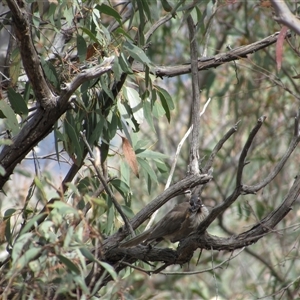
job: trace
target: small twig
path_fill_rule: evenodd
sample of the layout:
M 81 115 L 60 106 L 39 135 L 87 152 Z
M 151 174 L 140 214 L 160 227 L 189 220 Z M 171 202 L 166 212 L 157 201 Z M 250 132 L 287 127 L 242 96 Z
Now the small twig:
M 241 122 L 239 120 L 221 139 L 216 145 L 211 153 L 211 154 L 208 160 L 202 170 L 204 172 L 202 173 L 207 173 L 210 168 L 211 168 L 216 155 L 221 148 L 222 148 L 224 144 L 231 136 L 233 134 L 237 131 L 238 124 Z
M 120 264 L 122 264 L 134 269 L 138 270 L 144 273 L 145 273 L 150 276 L 152 275 L 153 271 L 149 271 L 139 267 L 133 265 L 123 261 L 121 261 Z
M 214 270 L 214 264 L 213 253 L 213 249 L 211 246 L 211 259 L 213 274 L 213 276 L 215 284 L 216 294 L 216 300 L 217 300 L 218 296 L 218 287 L 216 277 Z
M 295 118 L 294 132 L 294 136 L 288 148 L 285 153 L 282 157 L 281 159 L 275 167 L 268 175 L 265 179 L 255 185 L 250 186 L 244 185 L 242 187 L 242 191 L 247 194 L 251 194 L 255 193 L 267 185 L 276 177 L 283 167 L 287 161 L 290 156 L 293 152 L 300 141 L 299 126 L 300 112 L 300 110 Z
M 231 257 L 229 258 L 217 265 L 210 268 L 198 271 L 180 272 L 162 272 L 159 274 L 168 275 L 192 275 L 199 274 L 212 271 L 219 268 L 226 263 L 227 263 L 239 255 L 245 248 L 244 246 L 240 251 L 237 252 L 237 254 L 229 256 Z
M 249 135 L 247 140 L 244 146 L 240 156 L 239 161 L 237 172 L 236 181 L 236 187 L 239 188 L 242 184 L 242 175 L 244 167 L 246 164 L 245 160 L 249 149 L 252 143 L 254 138 L 258 131 L 261 127 L 266 118 L 266 116 L 263 116 L 258 119 L 257 124 L 252 130 Z
M 103 186 L 105 190 L 110 197 L 115 207 L 121 216 L 128 230 L 129 230 L 134 238 L 135 234 L 131 225 L 127 217 L 122 210 L 121 206 L 119 204 L 113 194 L 113 193 L 110 188 L 102 174 L 100 168 L 96 165 L 95 161 L 95 157 L 89 144 L 84 133 L 80 131 L 80 134 L 88 150 L 90 157 L 89 159 L 92 163 L 96 171 L 97 175 Z
M 269 298 L 267 299 L 273 298 L 280 293 L 283 293 L 291 286 L 297 281 L 300 280 L 300 276 L 299 275 L 296 279 L 289 283 L 289 284 L 278 291 L 272 294 L 267 295 L 262 297 L 256 298 L 258 299 L 262 299 Z

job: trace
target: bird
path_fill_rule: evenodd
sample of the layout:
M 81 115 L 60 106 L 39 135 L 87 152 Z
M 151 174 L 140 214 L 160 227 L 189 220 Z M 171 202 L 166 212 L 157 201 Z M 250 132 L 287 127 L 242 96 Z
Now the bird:
M 121 248 L 129 248 L 137 245 L 142 243 L 149 244 L 154 241 L 159 242 L 164 239 L 169 240 L 173 243 L 177 242 L 183 239 L 196 230 L 200 223 L 208 216 L 209 212 L 207 208 L 203 204 L 199 196 L 193 195 L 189 201 L 178 204 L 171 210 L 155 225 L 142 233 L 131 239 L 121 244 Z

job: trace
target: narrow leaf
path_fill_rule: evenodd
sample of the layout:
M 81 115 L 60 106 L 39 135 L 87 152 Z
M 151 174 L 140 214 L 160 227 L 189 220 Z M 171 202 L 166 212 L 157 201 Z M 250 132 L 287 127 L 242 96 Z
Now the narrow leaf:
M 286 35 L 288 28 L 287 26 L 283 26 L 280 31 L 277 39 L 276 46 L 276 58 L 277 70 L 280 71 L 282 63 L 283 51 L 283 45 Z
M 8 129 L 12 131 L 13 135 L 15 135 L 20 131 L 16 116 L 13 110 L 5 101 L 1 100 L 0 103 L 0 110 L 2 113 L 6 118 L 6 124 L 8 128 Z
M 122 145 L 123 151 L 125 158 L 131 169 L 135 175 L 135 176 L 139 178 L 138 167 L 137 158 L 136 160 L 136 155 L 131 145 L 128 140 L 124 137 L 122 137 Z
M 95 8 L 99 10 L 101 12 L 107 15 L 112 16 L 121 26 L 121 21 L 122 19 L 118 12 L 111 7 L 107 5 L 103 4 L 99 5 L 98 4 Z
M 73 272 L 78 275 L 80 274 L 80 271 L 78 267 L 70 260 L 64 256 L 62 255 L 57 255 L 57 256 L 62 263 L 72 272 Z
M 14 112 L 20 115 L 27 115 L 28 113 L 28 108 L 25 102 L 25 101 L 21 95 L 13 90 L 14 89 L 10 88 L 8 90 L 8 98 L 12 108 L 13 108 Z
M 85 61 L 87 52 L 87 45 L 85 39 L 84 40 L 83 36 L 79 35 L 77 37 L 77 45 L 78 55 L 81 62 Z
M 143 50 L 140 48 L 127 41 L 125 41 L 123 45 L 124 47 L 134 59 L 144 64 L 148 64 L 147 65 L 151 64 L 151 62 Z

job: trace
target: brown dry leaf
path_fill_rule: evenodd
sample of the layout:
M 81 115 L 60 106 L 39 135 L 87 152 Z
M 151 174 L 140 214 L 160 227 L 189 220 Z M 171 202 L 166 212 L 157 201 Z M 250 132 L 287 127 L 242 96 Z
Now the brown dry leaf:
M 280 31 L 277 39 L 276 46 L 276 58 L 277 70 L 280 71 L 282 63 L 283 53 L 283 46 L 288 28 L 287 26 L 283 26 Z
M 7 220 L 3 221 L 5 220 L 0 220 L 0 241 L 1 243 L 5 242 L 6 238 L 5 237 L 5 231 Z
M 134 174 L 139 178 L 138 167 L 138 165 L 135 153 L 130 143 L 126 138 L 122 137 L 122 146 L 124 155 L 126 160 Z

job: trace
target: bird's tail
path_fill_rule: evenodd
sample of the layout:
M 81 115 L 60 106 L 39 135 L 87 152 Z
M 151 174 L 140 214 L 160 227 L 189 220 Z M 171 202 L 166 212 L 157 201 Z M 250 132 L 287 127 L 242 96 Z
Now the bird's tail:
M 120 247 L 123 248 L 127 248 L 135 246 L 141 243 L 146 240 L 148 236 L 150 233 L 150 229 L 147 230 L 133 238 L 125 242 L 120 244 Z

